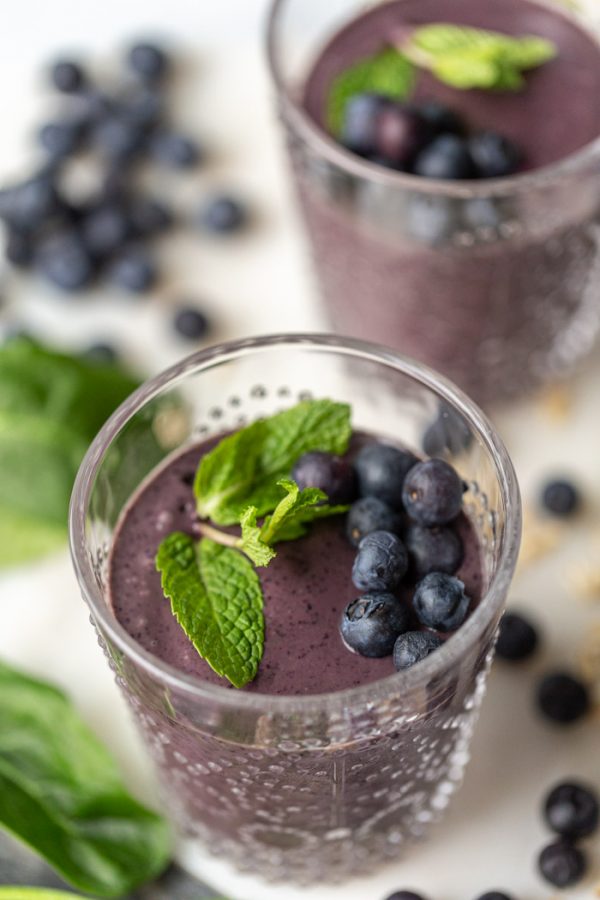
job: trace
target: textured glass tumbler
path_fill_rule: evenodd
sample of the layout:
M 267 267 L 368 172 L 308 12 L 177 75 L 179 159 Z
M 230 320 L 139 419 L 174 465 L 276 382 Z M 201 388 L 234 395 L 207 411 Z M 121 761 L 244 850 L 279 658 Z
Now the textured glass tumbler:
M 382 0 L 275 0 L 269 21 L 268 44 L 270 65 L 298 192 L 326 310 L 334 331 L 384 343 L 439 369 L 484 405 L 529 391 L 543 381 L 564 375 L 594 344 L 600 325 L 600 267 L 598 214 L 600 207 L 600 140 L 558 164 L 510 178 L 480 182 L 435 181 L 392 171 L 360 159 L 329 138 L 303 109 L 302 92 L 309 73 L 331 37 L 346 23 L 381 4 Z M 555 8 L 566 14 L 562 1 Z
M 330 336 L 292 335 L 252 339 L 201 351 L 143 386 L 117 411 L 100 432 L 81 467 L 74 490 L 70 517 L 72 555 L 80 585 L 102 644 L 156 766 L 165 806 L 179 836 L 182 858 L 189 866 L 196 848 L 206 847 L 238 866 L 270 878 L 309 882 L 344 878 L 397 855 L 411 839 L 421 837 L 444 810 L 461 779 L 493 649 L 496 630 L 516 562 L 520 532 L 520 500 L 514 472 L 501 441 L 476 406 L 433 372 L 380 347 Z M 423 431 L 442 411 L 461 438 L 456 454 L 444 452 L 470 486 L 465 506 L 482 547 L 484 593 L 481 603 L 457 634 L 418 667 L 358 688 L 319 696 L 277 696 L 252 694 L 210 685 L 180 673 L 143 650 L 115 620 L 107 600 L 107 565 L 115 524 L 126 502 L 160 460 L 193 443 L 287 407 L 311 395 L 351 403 L 354 429 L 368 430 L 419 452 Z

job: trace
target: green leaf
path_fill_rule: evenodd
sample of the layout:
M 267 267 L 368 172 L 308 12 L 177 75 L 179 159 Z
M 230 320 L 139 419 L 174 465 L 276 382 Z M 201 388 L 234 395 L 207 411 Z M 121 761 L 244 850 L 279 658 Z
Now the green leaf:
M 264 649 L 263 595 L 258 577 L 249 561 L 238 551 L 206 539 L 201 540 L 198 544 L 189 536 L 179 531 L 167 536 L 159 546 L 156 562 L 165 596 L 170 600 L 173 614 L 198 652 L 217 674 L 227 678 L 235 687 L 241 688 L 255 677 Z
M 411 93 L 415 79 L 415 71 L 413 65 L 400 50 L 388 47 L 374 55 L 360 61 L 340 74 L 333 80 L 328 98 L 326 119 L 328 127 L 333 134 L 338 136 L 342 130 L 347 102 L 354 96 L 361 93 L 376 93 L 397 100 L 405 99 Z
M 111 757 L 80 718 L 64 694 L 52 686 L 22 674 L 0 662 L 0 824 L 42 856 L 75 888 L 102 897 L 118 897 L 157 875 L 167 864 L 169 856 L 168 832 L 162 819 L 141 805 L 128 794 Z
M 260 566 L 264 567 L 268 566 L 271 560 L 276 556 L 276 552 L 262 540 L 261 533 L 261 526 L 257 526 L 257 512 L 255 507 L 248 507 L 242 515 L 240 523 L 242 533 L 239 542 L 239 548 L 251 559 L 255 566 Z
M 518 90 L 525 84 L 521 72 L 541 65 L 555 57 L 557 53 L 556 44 L 543 38 L 528 35 L 516 37 L 497 32 L 441 23 L 437 23 L 415 29 L 410 38 L 403 46 L 404 53 L 417 65 L 430 69 L 439 80 L 457 89 Z
M 0 888 L 0 900 L 75 900 L 78 898 L 85 900 L 80 894 L 75 895 L 71 892 L 67 892 L 43 888 L 33 887 L 4 886 Z
M 281 498 L 281 490 L 277 483 L 279 479 L 287 477 L 299 456 L 308 451 L 319 450 L 339 454 L 346 452 L 351 433 L 350 406 L 324 399 L 301 402 L 293 407 L 264 420 L 260 420 L 234 434 L 227 437 L 202 459 L 196 477 L 194 489 L 199 517 L 210 518 L 218 525 L 231 525 L 239 523 L 244 512 L 250 506 L 256 507 L 257 516 L 261 517 L 275 509 Z
M 41 556 L 46 555 L 56 550 L 64 544 L 66 537 L 66 521 L 62 524 L 41 521 L 36 515 L 30 515 L 6 508 L 0 507 L 0 567 L 23 563 Z

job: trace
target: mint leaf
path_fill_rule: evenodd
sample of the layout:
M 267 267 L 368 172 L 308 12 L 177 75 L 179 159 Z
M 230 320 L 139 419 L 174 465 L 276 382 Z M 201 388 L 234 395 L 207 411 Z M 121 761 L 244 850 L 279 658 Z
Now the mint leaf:
M 332 134 L 339 136 L 343 127 L 346 105 L 353 96 L 363 93 L 376 93 L 397 100 L 405 99 L 411 93 L 415 79 L 415 72 L 412 62 L 398 49 L 389 47 L 372 56 L 364 59 L 342 72 L 333 80 L 328 98 L 326 117 L 328 127 Z
M 281 490 L 277 483 L 279 479 L 287 477 L 299 456 L 308 451 L 319 450 L 339 454 L 346 452 L 351 433 L 350 406 L 324 399 L 302 402 L 267 419 L 261 420 L 225 438 L 201 460 L 194 485 L 199 518 L 209 518 L 218 525 L 238 524 L 244 511 L 251 506 L 256 507 L 256 513 L 259 518 L 274 510 L 281 498 Z
M 0 569 L 4 566 L 19 564 L 53 552 L 63 545 L 65 540 L 66 522 L 60 523 L 45 522 L 36 515 L 17 512 L 13 509 L 0 507 Z
M 437 23 L 415 29 L 410 38 L 402 47 L 407 57 L 419 66 L 430 69 L 439 80 L 457 89 L 518 90 L 525 84 L 521 72 L 539 66 L 555 57 L 557 53 L 556 45 L 550 41 L 536 36 L 513 37 L 502 33 L 442 23 Z
M 259 580 L 250 562 L 238 551 L 206 539 L 197 543 L 189 536 L 179 531 L 167 536 L 159 546 L 156 562 L 165 596 L 171 601 L 172 612 L 198 652 L 217 674 L 227 678 L 235 687 L 241 688 L 256 676 L 264 646 L 263 596 Z
M 323 502 L 327 500 L 327 495 L 321 490 L 314 488 L 307 488 L 301 491 L 296 483 L 288 479 L 280 479 L 277 484 L 287 493 L 275 509 L 272 515 L 266 517 L 261 528 L 256 524 L 257 516 L 255 507 L 249 507 L 244 513 L 241 520 L 242 536 L 238 544 L 240 548 L 258 566 L 267 566 L 276 554 L 271 548 L 276 542 L 293 540 L 304 535 L 307 531 L 307 524 L 316 519 L 346 512 L 348 506 L 331 506 Z
M 71 884 L 79 890 L 101 897 L 119 897 L 155 876 L 164 869 L 169 857 L 169 843 L 166 825 L 158 816 L 141 805 L 128 794 L 111 757 L 84 723 L 63 693 L 47 683 L 31 678 L 0 662 L 0 825 L 41 855 Z
M 76 895 L 71 892 L 68 893 L 63 891 L 34 887 L 4 886 L 0 888 L 0 900 L 78 900 L 76 899 L 85 900 L 81 894 Z

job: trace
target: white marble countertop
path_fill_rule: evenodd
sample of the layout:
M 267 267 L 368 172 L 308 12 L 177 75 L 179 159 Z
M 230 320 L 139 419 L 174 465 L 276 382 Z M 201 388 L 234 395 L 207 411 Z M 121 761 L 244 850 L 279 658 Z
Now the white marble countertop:
M 129 360 L 151 374 L 178 358 L 185 348 L 168 334 L 166 306 L 178 296 L 199 298 L 215 322 L 215 340 L 281 330 L 324 329 L 305 246 L 294 211 L 257 36 L 265 5 L 261 0 L 224 0 L 220 5 L 172 0 L 167 7 L 145 0 L 106 0 L 102 7 L 66 0 L 45 4 L 24 0 L 5 11 L 0 44 L 0 180 L 21 169 L 30 145 L 26 138 L 45 96 L 33 74 L 40 61 L 67 47 L 104 54 L 132 36 L 160 31 L 183 43 L 188 71 L 175 92 L 182 125 L 204 137 L 212 151 L 208 167 L 174 185 L 185 207 L 210 188 L 225 185 L 238 189 L 258 212 L 255 227 L 245 236 L 222 244 L 187 234 L 167 243 L 161 251 L 168 286 L 147 301 L 122 301 L 96 289 L 85 302 L 61 300 L 30 279 L 0 273 L 0 290 L 7 296 L 2 321 L 17 320 L 68 346 L 78 346 L 97 338 L 118 338 Z M 541 561 L 521 569 L 510 600 L 529 610 L 543 626 L 544 648 L 535 661 L 522 669 L 495 665 L 464 786 L 431 839 L 373 877 L 336 888 L 316 887 L 308 891 L 270 886 L 234 874 L 218 863 L 206 861 L 206 877 L 224 894 L 244 900 L 298 900 L 307 896 L 328 900 L 382 900 L 394 889 L 411 886 L 433 900 L 468 900 L 493 887 L 503 887 L 519 900 L 548 900 L 554 893 L 535 873 L 534 856 L 548 838 L 538 813 L 543 792 L 556 780 L 568 776 L 586 777 L 600 786 L 598 716 L 564 732 L 544 723 L 532 711 L 535 674 L 560 664 L 575 665 L 583 634 L 600 623 L 600 604 L 578 600 L 568 573 L 600 557 L 600 428 L 598 404 L 600 356 L 569 389 L 566 415 L 557 417 L 539 400 L 521 404 L 496 416 L 515 462 L 527 502 L 545 475 L 564 471 L 575 474 L 585 492 L 586 510 L 578 522 L 566 528 L 559 547 Z M 152 774 L 87 619 L 66 551 L 0 578 L 0 656 L 63 685 L 72 695 L 86 718 L 114 750 L 133 789 L 150 799 L 153 795 Z M 592 900 L 600 883 L 600 854 L 597 846 L 594 873 L 581 888 L 562 894 L 568 900 Z

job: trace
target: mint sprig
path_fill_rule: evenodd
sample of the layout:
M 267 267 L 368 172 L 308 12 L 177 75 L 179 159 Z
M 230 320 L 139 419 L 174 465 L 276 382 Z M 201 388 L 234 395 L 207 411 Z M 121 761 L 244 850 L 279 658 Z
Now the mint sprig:
M 258 577 L 248 559 L 237 551 L 205 538 L 198 542 L 184 533 L 174 532 L 162 541 L 157 554 L 156 562 L 165 596 L 171 601 L 172 612 L 201 657 L 205 659 L 216 673 L 227 678 L 235 687 L 241 688 L 255 677 L 264 647 L 263 595 Z
M 493 31 L 441 23 L 428 25 L 414 30 L 401 49 L 414 64 L 430 70 L 440 81 L 460 90 L 479 88 L 489 90 L 519 90 L 525 84 L 522 72 L 539 66 L 553 59 L 557 53 L 556 44 L 541 37 L 527 35 L 516 37 Z
M 200 541 L 180 532 L 168 535 L 159 546 L 156 563 L 165 597 L 170 600 L 172 612 L 201 657 L 219 674 L 239 688 L 255 678 L 264 648 L 263 593 L 254 566 L 267 567 L 276 554 L 274 547 L 278 542 L 293 540 L 304 535 L 311 521 L 344 512 L 348 507 L 328 505 L 326 493 L 313 487 L 301 490 L 289 476 L 295 462 L 304 453 L 315 450 L 341 454 L 347 451 L 351 433 L 350 406 L 323 399 L 303 401 L 291 408 L 254 423 L 222 439 L 200 462 L 193 482 L 202 536 Z M 239 525 L 239 535 L 214 527 Z

